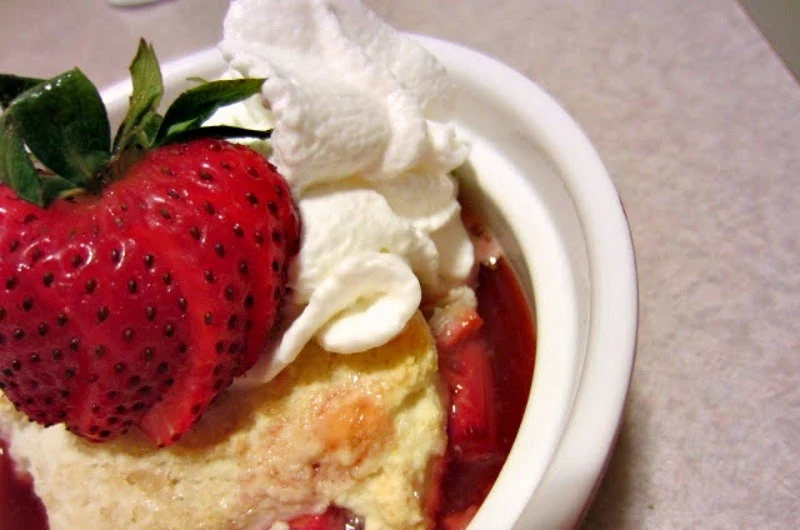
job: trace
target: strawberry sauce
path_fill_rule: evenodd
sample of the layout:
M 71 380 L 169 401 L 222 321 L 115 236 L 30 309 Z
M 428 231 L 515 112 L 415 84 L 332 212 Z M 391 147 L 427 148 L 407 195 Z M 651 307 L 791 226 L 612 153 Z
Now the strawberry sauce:
M 6 444 L 0 439 L 0 530 L 47 530 L 46 512 L 43 505 L 34 493 L 30 477 L 20 475 L 14 468 L 13 463 L 7 455 Z
M 495 268 L 481 267 L 477 292 L 479 314 L 483 324 L 462 344 L 440 351 L 440 363 L 444 378 L 456 383 L 457 391 L 451 383 L 451 404 L 448 430 L 450 440 L 446 454 L 438 469 L 442 489 L 430 496 L 430 508 L 438 530 L 464 530 L 487 495 L 505 462 L 520 425 L 531 386 L 534 364 L 535 330 L 532 316 L 518 279 L 507 261 L 501 258 Z M 5 445 L 0 439 L 0 530 L 47 530 L 46 514 L 43 505 L 34 493 L 31 479 L 17 474 L 5 450 Z M 291 530 L 339 530 L 362 527 L 355 517 L 333 508 L 321 515 L 292 520 Z
M 450 348 L 440 348 L 440 368 L 451 389 L 451 403 L 448 429 L 449 441 L 444 467 L 439 505 L 434 507 L 437 530 L 461 530 L 467 526 L 488 494 L 508 456 L 521 423 L 531 386 L 534 365 L 535 329 L 532 315 L 519 281 L 509 263 L 502 257 L 494 268 L 481 266 L 477 291 L 478 312 L 483 324 L 474 334 Z M 453 391 L 451 359 L 460 356 L 465 366 L 456 366 L 456 389 Z M 466 435 L 460 434 L 467 423 Z M 477 377 L 474 372 L 484 372 Z M 466 392 L 468 399 L 461 398 Z

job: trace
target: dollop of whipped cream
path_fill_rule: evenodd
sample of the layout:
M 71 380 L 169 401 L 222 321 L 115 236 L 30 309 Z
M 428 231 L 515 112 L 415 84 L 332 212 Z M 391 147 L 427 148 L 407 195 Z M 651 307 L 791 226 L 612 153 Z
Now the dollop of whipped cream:
M 290 272 L 295 317 L 271 354 L 266 356 L 237 383 L 248 387 L 268 381 L 294 360 L 308 340 L 316 340 L 325 350 L 347 354 L 379 346 L 399 335 L 424 298 L 432 301 L 466 282 L 473 270 L 475 252 L 460 218 L 457 183 L 449 173 L 466 160 L 469 150 L 448 122 L 455 97 L 454 87 L 442 65 L 418 43 L 387 25 L 358 0 L 233 0 L 224 24 L 224 38 L 219 47 L 230 67 L 225 77 L 266 77 L 261 96 L 221 110 L 210 121 L 252 128 L 274 128 L 267 154 L 293 189 L 303 223 L 303 244 Z

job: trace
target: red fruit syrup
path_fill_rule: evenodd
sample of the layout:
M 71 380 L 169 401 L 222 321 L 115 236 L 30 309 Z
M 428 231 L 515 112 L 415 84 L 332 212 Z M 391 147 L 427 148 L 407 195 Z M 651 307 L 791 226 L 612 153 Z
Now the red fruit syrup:
M 531 387 L 534 366 L 535 330 L 532 314 L 518 278 L 505 258 L 500 258 L 494 267 L 481 266 L 477 291 L 478 313 L 483 323 L 472 336 L 460 341 L 449 351 L 440 351 L 440 369 L 445 379 L 454 380 L 447 374 L 454 366 L 447 361 L 455 356 L 462 364 L 457 366 L 456 389 L 451 388 L 448 432 L 449 442 L 445 458 L 438 506 L 432 506 L 437 530 L 462 530 L 467 526 L 488 494 L 507 458 L 521 424 Z M 466 391 L 467 399 L 459 398 Z
M 19 474 L 7 453 L 7 445 L 0 439 L 0 530 L 47 530 L 47 519 L 44 506 L 34 493 L 31 477 Z

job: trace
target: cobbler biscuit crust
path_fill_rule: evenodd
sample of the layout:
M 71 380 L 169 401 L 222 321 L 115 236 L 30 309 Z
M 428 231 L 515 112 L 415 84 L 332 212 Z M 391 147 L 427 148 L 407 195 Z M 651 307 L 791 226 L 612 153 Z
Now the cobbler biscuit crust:
M 136 433 L 99 446 L 68 434 L 61 426 L 45 429 L 24 419 L 4 397 L 0 397 L 0 433 L 9 440 L 11 456 L 34 477 L 35 487 L 47 507 L 51 530 L 73 530 L 77 528 L 115 528 L 137 530 L 204 530 L 263 529 L 299 515 L 321 511 L 332 503 L 366 517 L 368 530 L 425 528 L 425 515 L 420 499 L 430 463 L 444 452 L 446 446 L 444 409 L 437 387 L 437 357 L 433 339 L 423 317 L 417 313 L 400 336 L 380 348 L 352 355 L 331 354 L 312 344 L 306 347 L 299 359 L 270 384 L 249 392 L 232 390 L 221 397 L 192 432 L 174 447 L 157 450 Z

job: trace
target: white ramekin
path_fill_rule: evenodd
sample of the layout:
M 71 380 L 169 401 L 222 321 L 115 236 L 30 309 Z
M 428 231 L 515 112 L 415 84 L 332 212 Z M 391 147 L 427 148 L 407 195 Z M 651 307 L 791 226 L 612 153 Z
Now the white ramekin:
M 637 323 L 637 287 L 633 250 L 627 223 L 617 193 L 599 157 L 581 129 L 553 99 L 525 77 L 493 59 L 464 47 L 432 38 L 415 36 L 441 60 L 461 89 L 456 124 L 460 132 L 472 142 L 471 163 L 460 171 L 468 201 L 478 206 L 505 245 L 534 306 L 537 325 L 537 346 L 533 388 L 519 433 L 508 460 L 490 494 L 470 526 L 470 530 L 499 530 L 515 528 L 568 528 L 576 525 L 591 497 L 614 443 L 632 371 Z M 225 66 L 217 49 L 201 51 L 163 66 L 167 102 L 188 86 L 187 77 L 216 78 Z M 119 123 L 131 89 L 128 81 L 102 91 L 113 122 Z

